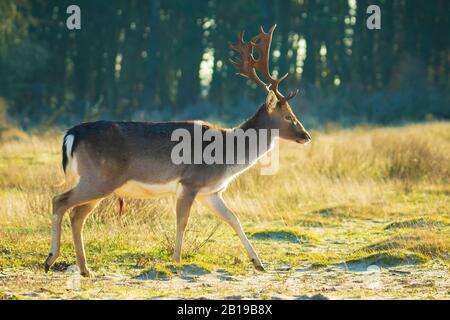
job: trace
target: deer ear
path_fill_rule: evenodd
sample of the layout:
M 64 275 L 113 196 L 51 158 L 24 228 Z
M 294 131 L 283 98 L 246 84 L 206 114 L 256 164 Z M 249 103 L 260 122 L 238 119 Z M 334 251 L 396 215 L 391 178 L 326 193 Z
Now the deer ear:
M 273 110 L 276 108 L 278 100 L 274 92 L 271 89 L 268 94 L 266 100 L 266 106 L 268 110 Z

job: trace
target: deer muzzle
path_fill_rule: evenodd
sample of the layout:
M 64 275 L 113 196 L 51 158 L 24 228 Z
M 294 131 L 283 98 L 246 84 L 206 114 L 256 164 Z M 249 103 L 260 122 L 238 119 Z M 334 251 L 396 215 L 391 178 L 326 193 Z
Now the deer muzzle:
M 312 140 L 311 135 L 306 131 L 302 131 L 304 132 L 301 132 L 295 141 L 298 143 L 302 144 L 306 144 L 310 142 Z

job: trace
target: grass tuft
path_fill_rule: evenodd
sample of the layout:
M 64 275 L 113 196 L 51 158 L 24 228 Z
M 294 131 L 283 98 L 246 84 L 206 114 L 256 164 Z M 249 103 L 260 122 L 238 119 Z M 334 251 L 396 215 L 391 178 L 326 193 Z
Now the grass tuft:
M 372 251 L 395 250 L 401 249 L 422 255 L 430 259 L 440 259 L 450 264 L 450 239 L 444 237 L 438 233 L 427 230 L 405 230 L 395 235 L 365 247 L 361 250 Z
M 310 234 L 296 230 L 292 228 L 272 228 L 270 229 L 256 230 L 252 230 L 247 232 L 250 238 L 257 240 L 274 241 L 284 241 L 296 243 L 301 243 L 318 241 L 319 239 Z
M 439 228 L 450 226 L 448 219 L 442 218 L 427 218 L 419 217 L 421 218 L 408 219 L 400 221 L 396 221 L 388 224 L 385 228 L 389 230 L 390 229 L 394 229 L 415 228 L 426 228 L 430 229 Z
M 388 250 L 380 252 L 372 253 L 367 253 L 367 255 L 362 257 L 346 260 L 345 265 L 350 269 L 355 269 L 362 268 L 367 269 L 368 266 L 372 265 L 376 265 L 380 267 L 392 267 L 401 265 L 416 264 L 422 264 L 428 262 L 429 260 L 428 258 L 418 253 L 411 253 L 406 251 L 400 250 Z

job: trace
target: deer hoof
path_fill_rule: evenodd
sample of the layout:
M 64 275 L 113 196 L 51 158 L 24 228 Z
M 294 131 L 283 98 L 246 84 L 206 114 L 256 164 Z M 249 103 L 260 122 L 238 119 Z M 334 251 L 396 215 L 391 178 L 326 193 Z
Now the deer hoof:
M 257 271 L 265 272 L 266 271 L 264 267 L 261 262 L 258 261 L 258 262 L 254 260 L 252 260 L 252 262 L 254 266 Z
M 53 255 L 51 252 L 46 259 L 44 263 L 44 267 L 45 273 L 49 273 L 47 272 L 49 271 L 52 264 L 51 261 L 53 257 Z
M 262 272 L 266 272 L 266 268 L 265 270 L 264 266 L 260 265 L 256 266 L 255 265 L 255 269 L 258 271 Z
M 87 278 L 95 278 L 95 274 L 87 268 L 88 269 L 86 269 L 82 271 L 80 271 L 80 275 Z

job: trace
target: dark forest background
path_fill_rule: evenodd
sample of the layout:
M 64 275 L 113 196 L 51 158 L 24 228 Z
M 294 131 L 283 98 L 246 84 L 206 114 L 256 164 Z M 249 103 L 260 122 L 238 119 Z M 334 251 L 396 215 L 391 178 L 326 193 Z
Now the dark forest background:
M 261 24 L 267 29 L 277 22 L 272 49 L 272 70 L 279 73 L 290 72 L 289 78 L 283 82 L 281 90 L 285 92 L 299 87 L 300 93 L 292 104 L 306 125 L 316 127 L 331 121 L 346 125 L 361 123 L 389 124 L 450 117 L 450 0 L 415 1 L 411 0 L 287 0 L 283 1 L 267 0 L 188 1 L 184 0 L 126 0 L 108 1 L 98 0 L 54 1 L 32 0 L 0 0 L 0 108 L 18 125 L 26 129 L 38 126 L 69 125 L 82 121 L 101 119 L 167 120 L 203 118 L 224 123 L 235 124 L 251 114 L 264 100 L 263 91 L 237 75 L 228 60 L 233 55 L 227 44 L 235 41 L 238 30 L 246 30 L 246 40 L 258 32 Z M 66 7 L 75 3 L 81 7 L 81 30 L 68 30 L 66 26 Z M 371 3 L 381 7 L 381 30 L 368 30 L 366 26 L 367 8 Z

